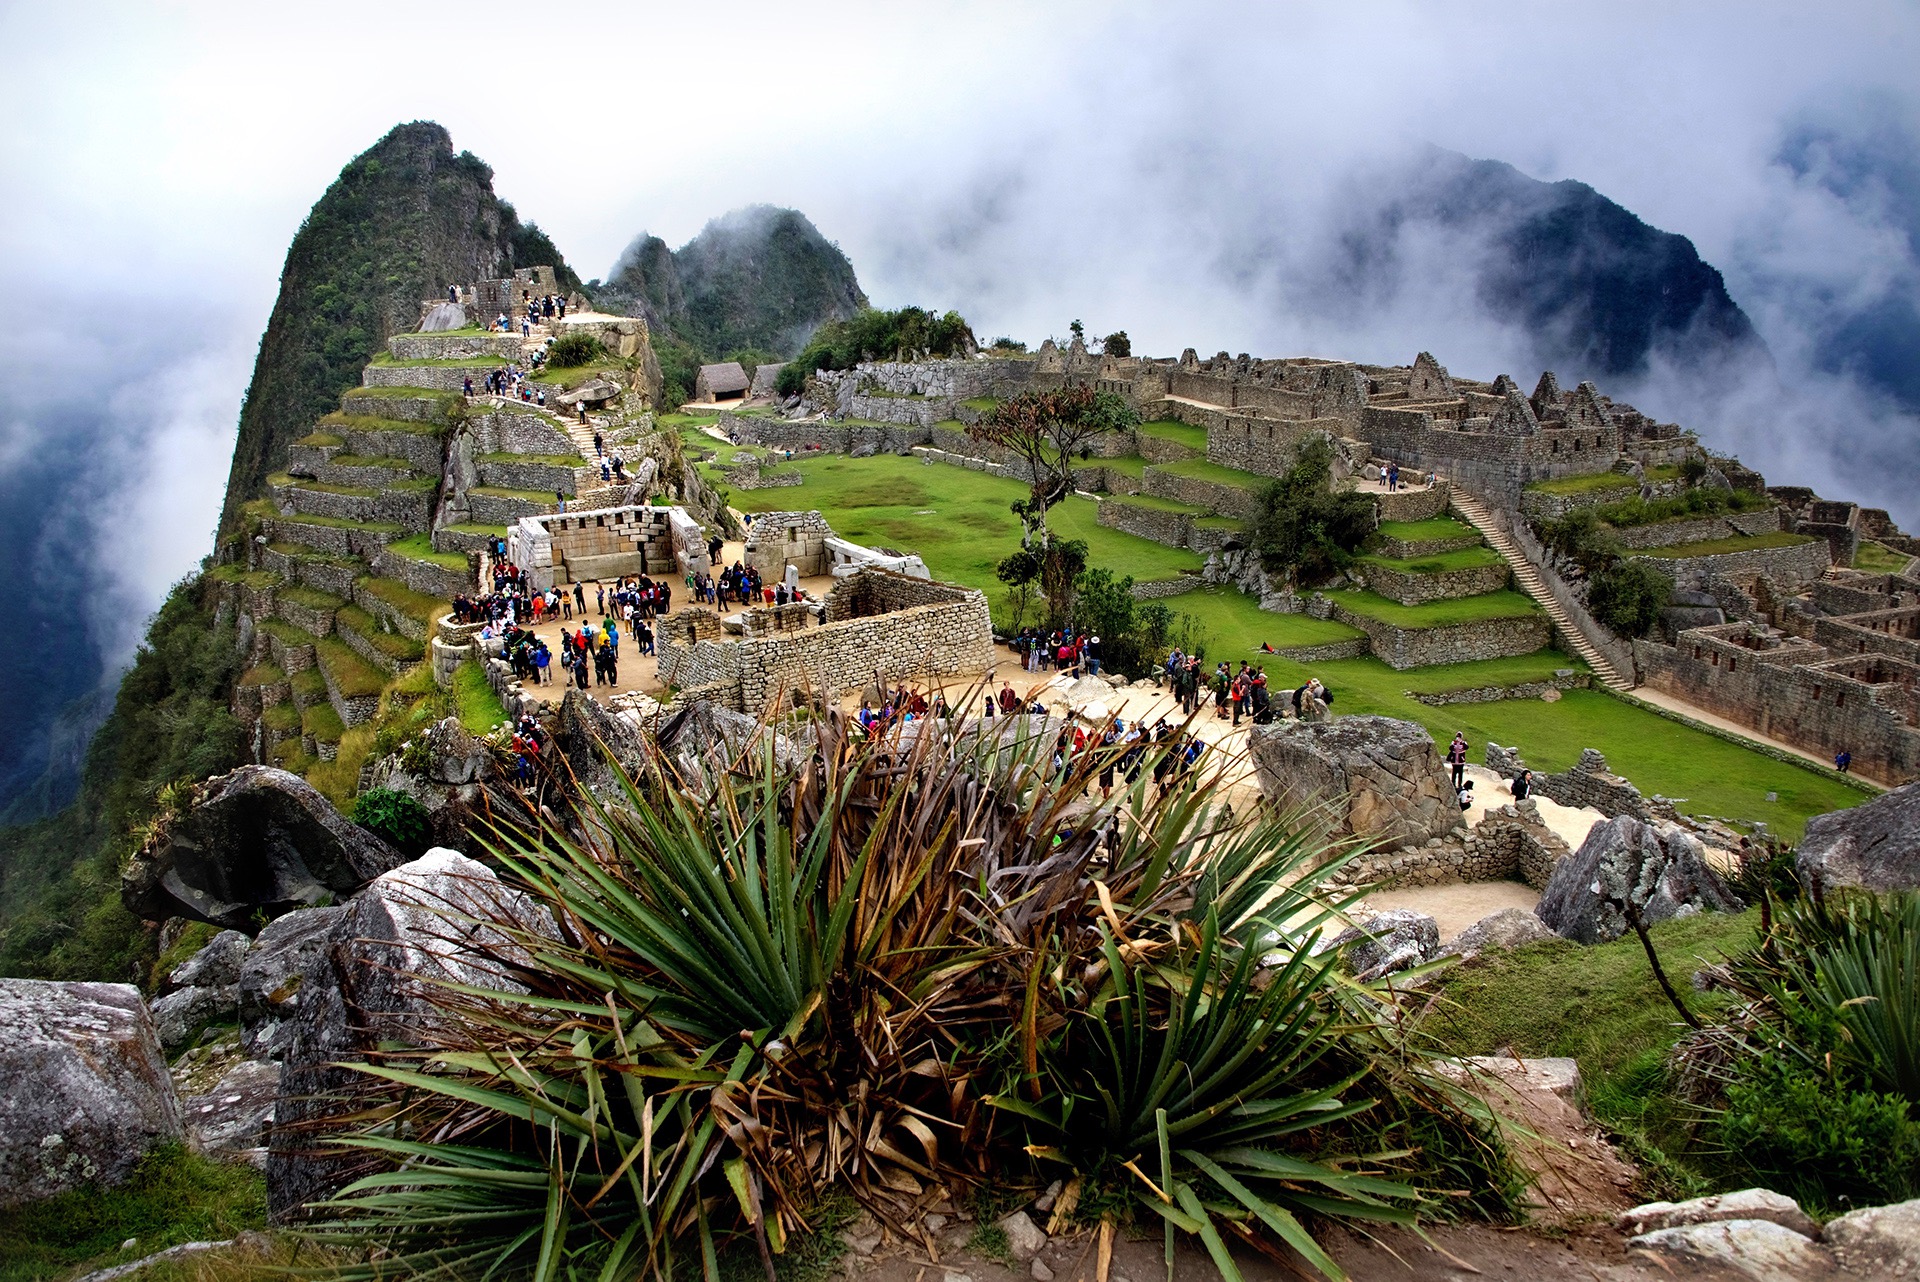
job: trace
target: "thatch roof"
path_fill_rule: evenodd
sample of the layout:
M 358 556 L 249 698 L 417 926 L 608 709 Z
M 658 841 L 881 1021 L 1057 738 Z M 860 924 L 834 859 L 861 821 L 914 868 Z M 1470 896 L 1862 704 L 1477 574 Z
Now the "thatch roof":
M 706 390 L 709 395 L 719 395 L 746 392 L 750 384 L 743 367 L 737 361 L 700 366 L 697 384 Z

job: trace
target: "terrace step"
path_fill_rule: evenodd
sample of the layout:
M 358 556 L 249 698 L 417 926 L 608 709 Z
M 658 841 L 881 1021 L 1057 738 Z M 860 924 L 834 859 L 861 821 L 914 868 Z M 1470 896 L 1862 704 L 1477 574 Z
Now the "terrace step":
M 1510 536 L 1480 501 L 1457 486 L 1451 488 L 1451 504 L 1510 566 L 1516 586 L 1540 606 L 1577 656 L 1589 665 L 1595 676 L 1610 689 L 1627 693 L 1633 685 L 1603 653 L 1586 638 L 1547 587 L 1541 575 Z

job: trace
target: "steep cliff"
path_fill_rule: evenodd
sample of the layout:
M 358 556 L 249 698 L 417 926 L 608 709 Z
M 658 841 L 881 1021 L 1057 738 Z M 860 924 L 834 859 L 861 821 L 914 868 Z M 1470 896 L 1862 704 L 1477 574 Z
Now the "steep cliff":
M 565 288 L 579 285 L 552 243 L 535 225 L 521 223 L 513 207 L 493 194 L 491 168 L 468 152 L 454 153 L 449 132 L 431 121 L 400 125 L 346 166 L 312 209 L 291 244 L 241 415 L 222 518 L 227 526 L 242 503 L 259 495 L 292 441 L 310 432 L 314 419 L 335 407 L 340 393 L 357 382 L 362 367 L 391 334 L 414 328 L 422 299 L 442 295 L 449 284 L 509 273 L 515 266 L 552 265 Z

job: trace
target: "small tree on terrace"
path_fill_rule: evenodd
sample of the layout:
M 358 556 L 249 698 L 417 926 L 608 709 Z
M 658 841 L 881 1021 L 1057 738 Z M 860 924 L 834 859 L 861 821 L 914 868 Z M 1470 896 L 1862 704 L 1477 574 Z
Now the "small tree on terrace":
M 1103 435 L 1135 426 L 1139 420 L 1137 412 L 1120 396 L 1077 384 L 1055 390 L 1028 391 L 1007 400 L 967 431 L 973 439 L 1005 449 L 1025 462 L 1031 482 L 1030 497 L 1012 508 L 1023 522 L 1022 547 L 1044 551 L 1050 540 L 1046 522 L 1047 509 L 1064 498 L 1070 487 L 1073 462 L 1085 457 L 1092 442 Z

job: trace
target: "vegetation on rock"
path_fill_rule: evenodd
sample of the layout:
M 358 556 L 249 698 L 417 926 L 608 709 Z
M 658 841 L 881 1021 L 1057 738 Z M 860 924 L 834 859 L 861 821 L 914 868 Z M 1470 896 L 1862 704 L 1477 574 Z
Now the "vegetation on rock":
M 890 311 L 864 308 L 848 318 L 822 324 L 781 372 L 777 386 L 783 397 L 801 393 L 807 376 L 821 370 L 848 370 L 864 361 L 906 359 L 922 356 L 941 358 L 967 356 L 977 347 L 970 325 L 954 310 L 940 315 L 912 306 Z
M 1374 531 L 1374 499 L 1358 492 L 1334 490 L 1331 483 L 1333 447 L 1325 438 L 1316 438 L 1303 443 L 1297 458 L 1283 476 L 1260 491 L 1250 541 L 1268 572 L 1283 574 L 1291 581 L 1305 586 L 1322 582 L 1348 567 L 1362 542 Z

